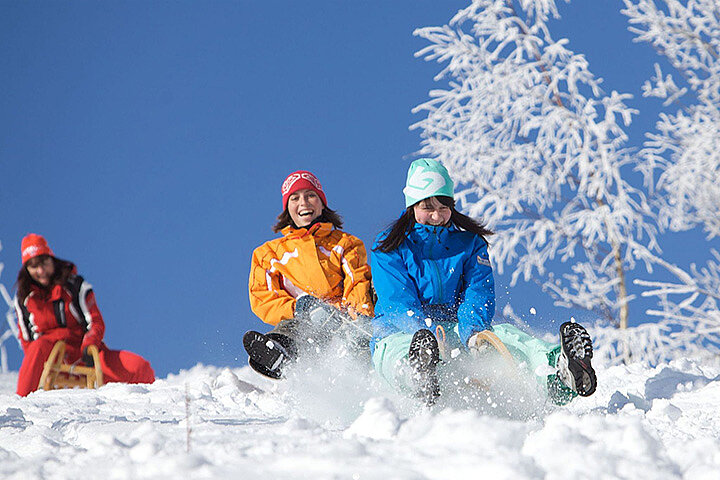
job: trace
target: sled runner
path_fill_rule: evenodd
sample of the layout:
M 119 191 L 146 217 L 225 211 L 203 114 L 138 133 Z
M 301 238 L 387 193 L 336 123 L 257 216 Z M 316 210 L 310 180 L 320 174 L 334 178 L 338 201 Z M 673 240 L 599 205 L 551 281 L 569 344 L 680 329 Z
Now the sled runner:
M 470 346 L 470 347 L 481 351 L 490 348 L 494 349 L 510 366 L 515 367 L 515 361 L 512 355 L 496 334 L 489 330 L 485 330 L 474 335 L 475 344 Z
M 94 363 L 94 367 L 85 366 L 83 365 L 67 364 L 64 359 L 66 346 L 64 341 L 58 341 L 55 344 L 44 366 L 38 389 L 51 390 L 62 388 L 72 388 L 76 387 L 94 389 L 103 386 L 103 374 L 100 366 L 99 353 L 97 347 L 93 345 L 88 347 L 88 353 L 92 358 Z
M 483 355 L 488 353 L 497 355 L 504 360 L 504 365 L 507 369 L 507 373 L 513 374 L 517 374 L 516 363 L 512 355 L 504 344 L 496 334 L 488 330 L 484 330 L 474 335 L 473 339 L 475 343 L 470 345 L 471 349 L 478 353 Z M 488 392 L 492 390 L 492 383 L 489 379 L 473 378 L 469 378 L 468 383 L 484 391 Z

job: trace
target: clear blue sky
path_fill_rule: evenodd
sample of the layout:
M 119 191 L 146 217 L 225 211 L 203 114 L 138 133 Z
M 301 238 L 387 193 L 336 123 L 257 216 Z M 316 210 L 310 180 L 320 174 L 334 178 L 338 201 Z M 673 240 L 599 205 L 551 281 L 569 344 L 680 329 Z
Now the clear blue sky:
M 28 231 L 45 235 L 57 256 L 73 261 L 94 287 L 107 326 L 106 343 L 112 348 L 127 348 L 147 357 L 161 376 L 198 363 L 237 366 L 247 363 L 240 339 L 248 328 L 265 328 L 248 307 L 247 284 L 252 249 L 275 236 L 270 229 L 281 207 L 280 184 L 289 172 L 305 168 L 319 175 L 331 206 L 345 216 L 346 229 L 367 243 L 401 211 L 404 175 L 421 139 L 407 127 L 418 119 L 410 109 L 425 100 L 439 66 L 413 58 L 425 41 L 411 36 L 414 28 L 445 24 L 466 1 L 445 0 L 339 1 L 173 1 L 65 2 L 0 0 L 0 242 L 0 261 L 6 265 L 0 280 L 10 288 L 20 267 L 19 244 Z M 594 72 L 605 79 L 605 89 L 633 93 L 643 114 L 629 131 L 636 146 L 658 111 L 639 97 L 640 85 L 651 73 L 655 56 L 648 46 L 633 43 L 618 1 L 558 2 L 562 19 L 551 24 L 555 38 L 568 37 L 572 50 L 585 53 Z M 524 319 L 539 326 L 571 314 L 554 307 L 530 285 L 507 290 L 508 277 L 498 277 L 499 306 L 510 301 L 521 314 L 534 305 L 539 313 Z M 11 368 L 19 368 L 20 351 L 10 344 Z

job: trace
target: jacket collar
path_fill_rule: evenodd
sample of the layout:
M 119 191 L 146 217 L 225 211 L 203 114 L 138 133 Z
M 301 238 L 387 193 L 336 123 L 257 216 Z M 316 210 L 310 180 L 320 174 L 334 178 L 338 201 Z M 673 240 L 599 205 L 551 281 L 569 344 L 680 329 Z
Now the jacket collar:
M 452 233 L 460 230 L 453 223 L 448 226 L 433 226 L 416 223 L 408 234 L 408 240 L 417 245 L 428 245 L 437 243 L 446 244 L 449 240 Z
M 422 237 L 430 236 L 431 235 L 439 237 L 445 237 L 448 233 L 458 229 L 455 225 L 451 223 L 447 226 L 437 226 L 427 225 L 421 224 L 416 222 L 414 226 L 412 231 L 416 234 Z
M 31 288 L 30 294 L 33 294 L 37 297 L 51 301 L 59 300 L 62 296 L 63 286 L 58 284 L 56 284 L 51 287 L 53 288 L 46 289 L 41 287 L 37 285 L 32 285 Z
M 333 224 L 328 222 L 319 222 L 307 228 L 295 228 L 291 226 L 287 226 L 280 231 L 286 238 L 300 238 L 309 234 L 315 237 L 325 237 L 329 235 L 333 228 Z

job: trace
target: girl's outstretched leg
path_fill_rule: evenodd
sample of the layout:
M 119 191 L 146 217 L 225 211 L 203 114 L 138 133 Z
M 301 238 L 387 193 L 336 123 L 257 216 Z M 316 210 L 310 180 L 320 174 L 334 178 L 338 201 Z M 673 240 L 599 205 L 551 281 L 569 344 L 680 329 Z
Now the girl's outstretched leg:
M 105 382 L 142 383 L 153 383 L 155 380 L 154 372 L 149 362 L 141 356 L 129 351 L 119 350 L 111 350 L 104 346 L 100 350 L 99 356 Z

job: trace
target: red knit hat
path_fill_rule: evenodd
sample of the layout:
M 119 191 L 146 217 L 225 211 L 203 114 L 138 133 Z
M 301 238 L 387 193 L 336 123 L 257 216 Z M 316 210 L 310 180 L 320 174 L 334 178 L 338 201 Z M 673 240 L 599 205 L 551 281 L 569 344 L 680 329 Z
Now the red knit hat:
M 29 260 L 37 256 L 46 255 L 54 256 L 53 252 L 48 245 L 47 241 L 40 235 L 31 233 L 27 235 L 22 239 L 21 246 L 21 251 L 22 263 L 23 265 Z
M 281 189 L 283 205 L 283 209 L 286 209 L 289 197 L 295 192 L 304 189 L 312 189 L 321 199 L 324 206 L 327 206 L 327 202 L 325 194 L 317 177 L 310 172 L 306 171 L 296 171 L 288 176 L 283 183 Z

